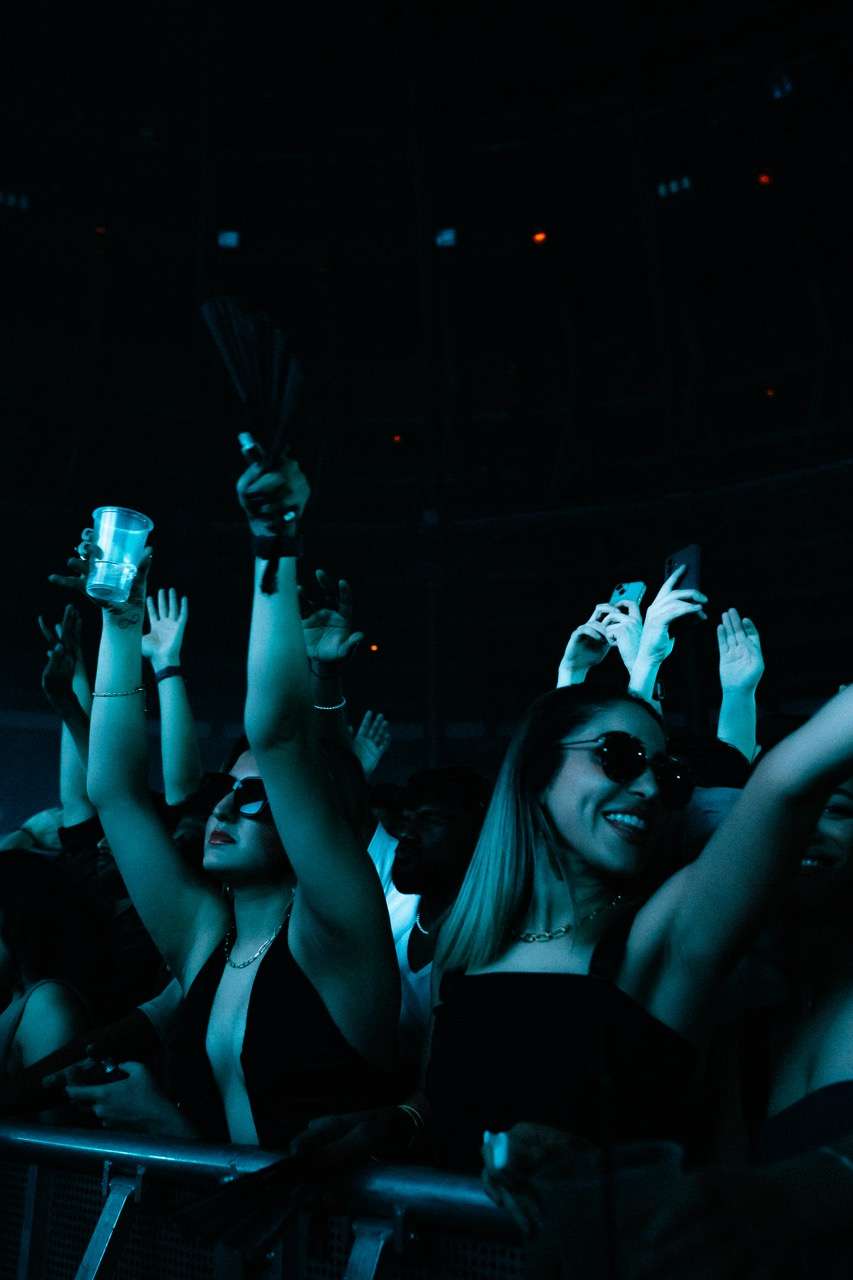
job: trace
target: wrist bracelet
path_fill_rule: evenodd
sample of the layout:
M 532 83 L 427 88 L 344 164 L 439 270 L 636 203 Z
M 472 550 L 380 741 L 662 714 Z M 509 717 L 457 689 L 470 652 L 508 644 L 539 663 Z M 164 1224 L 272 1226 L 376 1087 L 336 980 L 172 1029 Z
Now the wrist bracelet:
M 126 697 L 138 694 L 145 694 L 145 689 L 143 685 L 133 689 L 124 691 L 108 692 L 93 691 L 92 696 L 105 698 L 120 697 Z
M 297 558 L 303 554 L 303 540 L 295 524 L 288 528 L 283 529 L 280 533 L 259 535 L 253 536 L 252 542 L 255 558 L 263 560 L 278 560 L 284 558 Z
M 403 1104 L 397 1104 L 397 1109 L 403 1112 L 414 1123 L 414 1130 L 408 1142 L 408 1149 L 412 1146 L 419 1134 L 425 1127 L 425 1122 L 423 1117 L 417 1109 L 410 1104 L 405 1103 Z
M 344 696 L 339 703 L 334 705 L 320 705 L 314 704 L 314 710 L 325 712 L 334 712 L 342 709 L 347 705 L 347 701 Z
M 161 669 L 160 671 L 155 671 L 155 679 L 158 684 L 171 677 L 178 676 L 183 676 L 182 668 L 178 665 L 172 665 Z

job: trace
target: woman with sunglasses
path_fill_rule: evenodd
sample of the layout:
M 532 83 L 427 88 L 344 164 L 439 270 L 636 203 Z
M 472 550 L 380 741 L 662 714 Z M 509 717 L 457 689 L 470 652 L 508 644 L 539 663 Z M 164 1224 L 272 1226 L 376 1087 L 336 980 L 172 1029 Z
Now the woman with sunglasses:
M 201 872 L 181 857 L 152 806 L 145 780 L 145 722 L 140 678 L 145 565 L 137 577 L 130 602 L 115 612 L 105 611 L 91 728 L 88 788 L 136 908 L 181 986 L 184 997 L 179 1029 L 172 1041 L 171 1087 L 181 1109 L 169 1130 L 240 1143 L 283 1147 L 315 1116 L 369 1107 L 388 1094 L 396 1050 L 399 981 L 384 897 L 372 863 L 339 809 L 318 744 L 315 708 L 298 604 L 293 519 L 285 529 L 284 511 L 301 516 L 309 489 L 295 461 L 274 472 L 252 465 L 237 490 L 248 513 L 255 554 L 255 585 L 249 651 L 245 728 L 250 747 L 235 761 L 207 823 Z
M 435 959 L 439 980 L 426 1088 L 442 1158 L 455 1168 L 476 1167 L 483 1132 L 502 1132 L 523 1121 L 556 1128 L 597 1145 L 682 1135 L 682 1108 L 705 1008 L 716 988 L 756 935 L 768 906 L 797 866 L 804 841 L 835 778 L 849 774 L 853 765 L 853 697 L 842 694 L 760 762 L 733 809 L 694 863 L 668 875 L 659 848 L 667 811 L 685 805 L 691 789 L 684 767 L 668 756 L 662 722 L 650 705 L 630 694 L 597 693 L 570 686 L 547 694 L 531 708 L 510 745 L 465 883 L 443 928 Z

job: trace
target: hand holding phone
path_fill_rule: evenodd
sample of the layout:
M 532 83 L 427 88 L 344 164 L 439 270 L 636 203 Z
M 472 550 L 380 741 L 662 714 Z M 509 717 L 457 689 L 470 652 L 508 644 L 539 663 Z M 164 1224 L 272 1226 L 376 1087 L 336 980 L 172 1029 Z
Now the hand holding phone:
M 707 597 L 695 587 L 681 585 L 683 578 L 690 572 L 692 576 L 698 574 L 698 560 L 689 558 L 687 564 L 678 562 L 666 579 L 646 612 L 640 648 L 641 653 L 648 661 L 659 664 L 669 657 L 674 647 L 673 626 L 688 618 L 708 620 L 703 606 L 707 603 Z

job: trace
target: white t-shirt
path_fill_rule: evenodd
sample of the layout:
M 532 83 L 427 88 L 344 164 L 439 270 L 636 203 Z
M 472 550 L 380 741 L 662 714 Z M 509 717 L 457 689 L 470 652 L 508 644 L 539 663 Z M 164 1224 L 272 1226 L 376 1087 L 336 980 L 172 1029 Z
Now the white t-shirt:
M 376 829 L 368 850 L 378 872 L 386 898 L 401 978 L 400 1044 L 402 1061 L 407 1064 L 419 1064 L 429 1024 L 432 962 L 414 974 L 410 968 L 408 958 L 408 944 L 419 908 L 420 896 L 415 894 L 403 894 L 392 884 L 391 871 L 398 841 L 379 824 Z

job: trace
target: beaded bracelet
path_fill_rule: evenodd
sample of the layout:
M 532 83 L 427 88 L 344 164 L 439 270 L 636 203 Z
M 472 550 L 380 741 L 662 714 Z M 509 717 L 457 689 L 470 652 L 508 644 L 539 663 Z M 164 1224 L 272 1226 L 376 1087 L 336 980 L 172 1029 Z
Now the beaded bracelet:
M 323 712 L 331 712 L 341 710 L 347 705 L 347 701 L 344 696 L 339 703 L 334 705 L 320 705 L 314 704 L 314 709 Z
M 93 691 L 92 696 L 108 698 L 115 697 L 123 697 L 132 696 L 136 694 L 145 694 L 145 686 L 141 686 L 127 691 L 105 692 Z

